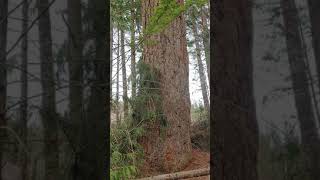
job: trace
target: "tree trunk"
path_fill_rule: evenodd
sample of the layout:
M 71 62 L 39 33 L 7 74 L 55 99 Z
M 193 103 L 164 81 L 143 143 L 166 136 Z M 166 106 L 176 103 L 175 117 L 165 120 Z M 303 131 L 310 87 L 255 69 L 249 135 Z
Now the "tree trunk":
M 127 83 L 126 66 L 125 46 L 124 44 L 125 36 L 125 35 L 123 30 L 120 30 L 121 40 L 121 54 L 122 68 L 122 72 L 123 90 L 123 94 L 124 112 L 124 118 L 125 120 L 128 116 L 128 100 L 127 102 L 128 97 L 127 92 L 128 88 Z
M 7 26 L 8 0 L 1 0 L 0 3 L 0 127 L 3 127 L 7 125 L 6 117 L 5 113 L 6 109 L 7 86 L 7 76 L 6 57 L 7 37 Z M 3 159 L 4 145 L 6 145 L 2 142 L 6 140 L 6 134 L 5 129 L 0 129 L 0 142 L 0 154 L 0 163 L 3 164 Z M 0 170 L 0 180 L 2 180 L 2 167 Z
M 117 38 L 118 36 L 117 53 L 118 55 L 116 61 L 117 61 L 116 82 L 116 112 L 117 124 L 120 124 L 121 120 L 120 119 L 119 98 L 119 81 L 120 65 L 120 31 L 118 28 L 118 34 Z
M 151 166 L 159 167 L 165 171 L 175 171 L 180 169 L 189 162 L 191 155 L 190 124 L 191 120 L 190 113 L 190 106 L 189 83 L 188 77 L 189 73 L 188 68 L 189 62 L 187 53 L 186 32 L 185 25 L 186 25 L 184 16 L 180 15 L 161 33 L 148 37 L 147 41 L 152 40 L 156 43 L 145 43 L 144 45 L 142 62 L 148 66 L 156 74 L 156 78 L 153 83 L 159 85 L 154 89 L 158 96 L 157 100 L 160 104 L 152 104 L 154 101 L 150 102 L 151 104 L 147 104 L 143 109 L 144 113 L 154 112 L 153 106 L 160 109 L 156 117 L 152 120 L 146 122 L 146 131 L 145 135 L 140 142 L 143 145 L 146 159 Z M 159 2 L 158 0 L 142 0 L 142 21 L 143 27 L 145 30 L 153 11 Z M 183 0 L 176 1 L 182 4 Z M 149 82 L 141 82 L 144 84 Z
M 156 176 L 146 178 L 136 179 L 139 180 L 171 180 L 193 178 L 197 177 L 206 176 L 210 175 L 210 171 L 209 168 L 202 168 L 204 169 L 199 169 L 187 171 L 177 172 L 169 174 L 164 174 Z
M 41 115 L 44 127 L 44 131 L 45 145 L 44 149 L 45 159 L 45 179 L 52 180 L 59 179 L 59 160 L 58 135 L 58 128 L 56 116 L 55 95 L 54 69 L 53 66 L 52 41 L 50 14 L 50 11 L 45 9 L 49 6 L 48 0 L 39 0 L 37 5 L 38 7 L 38 13 L 46 12 L 39 18 L 39 31 L 40 49 L 41 71 L 41 83 L 43 94 L 41 101 Z
M 309 12 L 311 24 L 312 41 L 313 45 L 314 52 L 317 70 L 318 78 L 318 84 L 320 88 L 320 25 L 319 21 L 320 15 L 320 1 L 318 0 L 308 0 Z
M 135 8 L 134 4 L 135 4 L 134 0 L 131 0 L 131 28 L 130 26 L 131 32 L 131 66 L 131 71 L 132 93 L 132 97 L 133 99 L 136 95 L 136 64 L 135 60 L 136 56 L 135 37 Z
M 112 86 L 112 81 L 113 77 L 112 79 L 113 62 L 113 31 L 114 33 L 113 26 L 114 26 L 113 23 L 111 15 L 109 19 L 110 21 L 110 48 L 109 53 L 110 51 L 110 58 L 111 62 L 110 67 L 110 92 L 111 97 L 109 98 L 111 98 L 110 101 L 111 99 L 110 104 L 112 100 L 112 92 L 113 94 L 112 89 L 113 89 Z
M 297 9 L 294 0 L 281 0 L 281 6 L 283 15 L 285 35 L 286 35 L 286 41 L 288 56 L 290 66 L 293 88 L 295 101 L 295 105 L 297 110 L 297 115 L 300 126 L 301 136 L 303 148 L 306 156 L 305 172 L 307 172 L 310 178 L 314 180 L 318 179 L 320 176 L 320 143 L 315 121 L 314 115 L 312 109 L 311 96 L 309 91 L 308 80 L 306 70 L 306 65 L 304 59 L 303 48 L 299 31 L 299 24 L 300 22 Z
M 204 68 L 203 63 L 201 59 L 200 38 L 198 33 L 198 29 L 195 18 L 195 13 L 193 13 L 191 19 L 192 17 L 192 29 L 195 39 L 196 52 L 198 68 L 199 68 L 198 70 L 200 78 L 201 87 L 204 104 L 204 105 L 206 109 L 208 113 L 210 109 L 209 107 L 209 103 L 207 87 L 207 83 L 206 76 L 204 72 Z
M 93 14 L 93 23 L 95 39 L 95 50 L 96 48 L 95 58 L 93 62 L 94 68 L 94 76 L 91 87 L 91 94 L 90 94 L 87 112 L 88 116 L 84 125 L 84 129 L 82 133 L 84 145 L 81 152 L 80 157 L 82 163 L 79 170 L 81 180 L 104 179 L 107 177 L 107 173 L 110 168 L 110 163 L 106 156 L 110 153 L 109 139 L 110 121 L 108 121 L 108 117 L 110 117 L 109 105 L 110 99 L 110 76 L 109 72 L 110 68 L 110 50 L 107 45 L 110 41 L 109 26 L 106 24 L 109 17 L 109 7 L 106 0 L 94 0 L 90 2 L 93 7 L 90 7 Z
M 253 77 L 252 40 L 253 36 L 252 31 L 252 5 L 250 0 L 225 0 L 223 1 L 212 1 L 213 13 L 213 20 L 214 28 L 212 29 L 214 38 L 212 55 L 214 60 L 211 65 L 211 72 L 212 82 L 209 84 L 213 85 L 212 106 L 212 113 L 215 117 L 211 117 L 211 130 L 215 134 L 211 140 L 211 149 L 213 168 L 211 168 L 211 179 L 236 180 L 257 180 L 258 130 L 255 108 L 255 104 L 253 88 Z
M 206 12 L 204 8 L 201 8 L 201 19 L 202 35 L 202 39 L 204 47 L 206 62 L 207 67 L 207 71 L 208 79 L 210 78 L 210 43 L 209 28 L 207 23 L 207 19 Z
M 83 46 L 82 37 L 82 31 L 81 0 L 68 0 L 68 19 L 69 27 L 68 38 L 69 36 L 68 45 L 69 51 L 68 57 L 69 79 L 69 85 L 70 83 L 69 92 L 69 99 L 70 123 L 72 124 L 71 135 L 72 145 L 75 155 L 74 164 L 74 168 L 78 168 L 78 153 L 80 152 L 81 144 L 81 127 L 84 119 L 83 108 L 83 73 L 82 50 Z M 72 174 L 75 176 L 79 176 L 79 174 Z
M 24 144 L 27 145 L 27 135 L 28 107 L 28 77 L 27 73 L 28 69 L 28 36 L 27 34 L 23 37 L 21 47 L 21 57 L 22 61 L 21 68 L 22 69 L 21 74 L 22 87 L 21 88 L 21 97 L 20 116 L 21 130 L 20 137 L 21 137 Z M 24 2 L 22 10 L 23 19 L 22 24 L 22 31 L 23 33 L 27 31 L 28 25 L 29 15 L 28 17 L 29 3 L 27 0 L 24 0 Z M 28 158 L 27 154 L 23 153 L 25 154 L 21 154 L 21 176 L 23 180 L 26 180 L 27 176 L 27 162 Z

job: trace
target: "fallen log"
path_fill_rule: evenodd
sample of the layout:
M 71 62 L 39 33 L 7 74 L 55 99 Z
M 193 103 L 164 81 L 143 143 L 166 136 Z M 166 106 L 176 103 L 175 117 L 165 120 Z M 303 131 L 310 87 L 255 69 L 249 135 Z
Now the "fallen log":
M 144 178 L 138 179 L 136 180 L 173 180 L 189 178 L 204 176 L 206 176 L 210 174 L 210 169 L 208 168 L 202 168 L 204 169 L 200 169 L 188 171 L 177 172 L 168 174 L 164 174 L 156 176 Z

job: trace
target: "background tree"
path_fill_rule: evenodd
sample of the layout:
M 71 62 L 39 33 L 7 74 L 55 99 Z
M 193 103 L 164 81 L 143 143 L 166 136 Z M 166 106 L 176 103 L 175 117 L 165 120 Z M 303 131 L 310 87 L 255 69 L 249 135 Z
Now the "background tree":
M 318 22 L 318 20 L 320 17 L 320 12 L 319 10 L 320 6 L 320 2 L 315 0 L 308 0 L 309 10 L 310 19 L 311 25 L 311 30 L 313 46 L 316 63 L 318 76 L 318 82 L 320 88 L 320 86 L 320 46 L 320 26 Z
M 286 36 L 286 41 L 288 56 L 290 67 L 293 86 L 294 95 L 296 104 L 297 114 L 300 126 L 302 144 L 304 149 L 307 161 L 305 165 L 306 171 L 309 175 L 310 179 L 317 179 L 320 175 L 318 170 L 320 167 L 320 143 L 315 120 L 313 112 L 312 107 L 311 97 L 309 89 L 307 76 L 306 71 L 307 66 L 304 61 L 303 47 L 300 34 L 299 27 L 300 19 L 299 21 L 298 11 L 294 0 L 281 0 L 281 7 L 283 15 L 284 24 L 284 28 Z
M 6 131 L 4 128 L 7 124 L 6 115 L 6 111 L 7 89 L 7 71 L 6 63 L 7 34 L 7 27 L 8 19 L 7 21 L 8 5 L 8 0 L 4 0 L 0 2 L 0 128 L 1 126 L 0 133 L 0 145 L 0 164 L 4 163 L 3 160 L 4 144 L 5 139 L 6 141 Z M 1 166 L 0 173 L 0 180 L 2 180 L 2 168 Z
M 116 59 L 117 70 L 116 73 L 116 113 L 117 123 L 119 124 L 121 120 L 120 116 L 120 112 L 119 107 L 120 109 L 119 102 L 119 80 L 120 72 L 119 74 L 120 70 L 120 30 L 118 30 L 118 37 L 117 35 L 118 39 L 117 52 L 118 55 Z
M 202 39 L 204 47 L 206 63 L 207 67 L 207 70 L 208 80 L 210 76 L 210 43 L 209 28 L 208 23 L 207 23 L 209 11 L 208 10 L 206 7 L 202 7 L 200 10 L 201 15 L 201 23 L 202 35 Z
M 109 28 L 106 19 L 108 19 L 109 7 L 106 1 L 102 0 L 90 1 L 93 5 L 88 7 L 93 14 L 93 28 L 95 52 L 93 63 L 94 69 L 94 76 L 91 83 L 90 90 L 90 95 L 87 110 L 88 115 L 86 121 L 83 125 L 84 129 L 82 135 L 83 142 L 85 146 L 82 149 L 80 159 L 83 163 L 80 168 L 79 171 L 81 179 L 103 179 L 107 176 L 107 172 L 110 168 L 110 163 L 106 157 L 109 152 L 109 144 L 107 132 L 110 126 L 110 122 L 106 118 L 110 116 L 108 106 L 110 101 L 109 76 L 110 64 L 109 47 L 106 46 L 106 42 L 110 42 Z
M 125 34 L 123 29 L 120 29 L 120 37 L 121 55 L 121 60 L 122 78 L 123 96 L 123 101 L 124 106 L 123 108 L 124 114 L 124 118 L 125 120 L 128 116 L 128 92 L 127 94 L 128 88 L 127 81 L 126 68 L 126 64 L 125 47 Z
M 191 15 L 192 27 L 193 34 L 195 39 L 194 42 L 196 47 L 195 48 L 197 60 L 198 70 L 200 79 L 202 94 L 203 99 L 205 108 L 209 113 L 210 108 L 209 107 L 209 101 L 208 97 L 207 82 L 204 67 L 201 57 L 200 39 L 201 39 L 198 33 L 198 25 L 196 21 L 196 9 L 194 8 L 193 7 Z M 205 38 L 204 40 L 206 40 Z
M 27 75 L 28 69 L 28 34 L 27 34 L 23 36 L 23 38 L 21 46 L 21 57 L 22 61 L 21 68 L 21 82 L 22 80 L 21 95 L 20 115 L 21 131 L 20 136 L 23 140 L 24 144 L 26 145 L 28 144 L 27 139 L 27 132 L 28 126 L 27 128 L 28 116 L 28 73 Z M 25 0 L 22 9 L 22 14 L 23 18 L 22 25 L 22 32 L 27 32 L 29 17 L 28 13 L 29 9 L 29 1 Z M 26 180 L 28 174 L 27 171 L 27 164 L 28 158 L 27 154 L 23 153 L 21 156 L 21 161 L 22 170 L 21 175 L 23 180 Z
M 136 4 L 134 0 L 131 0 L 131 16 L 130 33 L 130 45 L 131 51 L 130 49 L 131 55 L 131 76 L 132 94 L 131 92 L 133 99 L 136 95 L 136 55 L 135 34 L 136 22 L 135 24 L 136 15 L 135 10 L 136 10 L 135 6 Z
M 41 71 L 41 83 L 43 95 L 41 101 L 41 115 L 44 128 L 45 150 L 44 148 L 45 160 L 45 178 L 49 180 L 53 180 L 59 177 L 59 166 L 58 131 L 58 126 L 56 113 L 55 92 L 55 83 L 54 78 L 53 59 L 54 61 L 52 50 L 52 40 L 51 27 L 50 12 L 46 10 L 49 6 L 48 0 L 39 0 L 37 3 L 38 14 L 42 14 L 39 19 L 38 27 L 39 29 L 40 51 Z
M 69 77 L 69 81 L 70 85 L 69 90 L 70 105 L 69 103 L 70 119 L 73 127 L 72 130 L 72 141 L 74 149 L 75 163 L 74 167 L 79 165 L 75 164 L 78 163 L 78 155 L 81 150 L 81 133 L 82 123 L 84 122 L 84 118 L 83 93 L 83 63 L 82 59 L 83 47 L 82 25 L 81 0 L 68 0 L 68 25 L 69 23 L 68 35 L 69 39 L 68 40 L 68 64 L 70 76 Z

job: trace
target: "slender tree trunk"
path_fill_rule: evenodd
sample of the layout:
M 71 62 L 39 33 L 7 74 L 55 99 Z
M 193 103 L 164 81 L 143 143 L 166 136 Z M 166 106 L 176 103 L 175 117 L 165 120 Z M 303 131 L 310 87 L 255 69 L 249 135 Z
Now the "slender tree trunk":
M 114 26 L 113 23 L 111 15 L 110 17 L 110 51 L 109 49 L 110 55 L 110 62 L 111 60 L 110 64 L 111 62 L 110 67 L 110 80 L 111 84 L 110 87 L 110 91 L 111 99 L 109 100 L 112 100 L 112 78 L 113 62 L 113 31 L 114 33 L 113 26 Z M 111 104 L 111 101 L 110 102 Z
M 180 15 L 162 32 L 158 34 L 150 36 L 146 41 L 152 40 L 156 43 L 145 43 L 144 45 L 142 62 L 149 67 L 156 77 L 151 83 L 155 85 L 155 88 L 151 87 L 150 92 L 153 89 L 157 96 L 143 107 L 143 113 L 154 112 L 154 107 L 159 108 L 155 120 L 146 121 L 146 132 L 144 137 L 140 141 L 144 148 L 145 156 L 150 165 L 160 168 L 166 171 L 174 171 L 179 170 L 185 166 L 189 161 L 191 157 L 190 125 L 191 121 L 190 112 L 190 106 L 189 83 L 188 77 L 189 73 L 188 68 L 189 62 L 187 53 L 186 30 L 186 25 L 184 15 Z M 145 29 L 153 12 L 159 1 L 157 0 L 142 0 L 142 20 L 143 28 Z M 179 0 L 177 2 L 183 4 L 184 0 Z M 145 87 L 140 90 L 141 91 L 149 87 Z M 156 100 L 160 104 L 154 104 Z M 145 84 L 149 82 L 141 82 Z
M 131 22 L 130 26 L 131 32 L 130 31 L 131 35 L 131 66 L 132 90 L 132 97 L 133 99 L 136 95 L 136 59 L 135 61 L 136 56 L 135 39 L 135 5 L 134 7 L 135 3 L 134 0 L 131 0 Z
M 69 91 L 69 95 L 70 101 L 69 103 L 70 119 L 72 126 L 71 140 L 75 149 L 73 149 L 75 158 L 74 159 L 73 165 L 75 169 L 73 176 L 78 179 L 80 174 L 75 172 L 79 171 L 79 164 L 80 162 L 80 167 L 82 162 L 78 160 L 81 147 L 81 135 L 82 125 L 84 120 L 83 107 L 83 72 L 82 51 L 83 47 L 82 36 L 82 25 L 81 0 L 68 0 L 68 21 L 70 29 L 68 33 L 69 38 L 68 43 L 69 52 L 68 57 L 69 79 L 70 84 Z
M 94 77 L 92 81 L 91 90 L 87 112 L 88 114 L 83 133 L 82 132 L 85 145 L 82 149 L 81 154 L 81 162 L 85 162 L 80 166 L 80 176 L 82 180 L 101 179 L 106 179 L 108 170 L 110 169 L 110 163 L 106 157 L 109 153 L 109 143 L 108 132 L 110 129 L 110 122 L 107 120 L 110 115 L 109 107 L 110 97 L 110 84 L 109 80 L 110 76 L 109 72 L 110 68 L 110 63 L 109 48 L 106 44 L 110 42 L 109 26 L 106 24 L 109 17 L 109 7 L 106 0 L 93 0 L 91 10 L 93 13 L 93 21 L 95 40 L 95 50 L 96 48 L 95 58 L 93 62 L 94 66 Z
M 209 103 L 207 87 L 207 83 L 206 76 L 205 76 L 203 63 L 201 59 L 200 38 L 199 40 L 200 37 L 198 33 L 198 28 L 195 19 L 195 13 L 193 13 L 192 16 L 192 30 L 195 38 L 196 52 L 198 68 L 199 68 L 198 70 L 200 78 L 201 87 L 204 104 L 205 107 L 208 112 L 209 112 L 210 108 L 209 107 Z
M 318 84 L 320 88 L 320 25 L 319 21 L 320 15 L 320 1 L 318 0 L 308 0 L 309 12 L 311 24 L 312 41 L 313 45 L 314 52 L 317 70 L 318 78 Z
M 125 39 L 125 35 L 123 30 L 120 30 L 121 40 L 121 54 L 122 68 L 122 72 L 123 90 L 123 94 L 124 112 L 124 118 L 125 120 L 128 116 L 128 100 L 127 102 L 128 97 L 127 93 L 128 87 L 127 83 L 126 66 L 125 46 L 124 43 Z
M 22 101 L 20 109 L 21 132 L 20 136 L 22 139 L 25 145 L 27 145 L 27 132 L 28 126 L 27 128 L 28 114 L 28 77 L 27 73 L 28 67 L 28 36 L 27 34 L 22 38 L 21 57 L 22 61 L 21 68 L 22 69 L 21 74 L 22 87 L 21 88 L 21 101 Z M 24 2 L 22 10 L 23 19 L 22 24 L 22 32 L 26 32 L 28 27 L 28 22 L 29 18 L 28 14 L 29 6 L 29 2 L 26 0 L 24 0 Z M 22 170 L 21 175 L 22 179 L 25 180 L 27 179 L 27 163 L 28 159 L 27 154 L 22 154 L 21 157 L 21 166 Z
M 7 76 L 6 57 L 7 37 L 7 22 L 8 4 L 8 0 L 1 0 L 0 3 L 0 127 L 3 127 L 7 125 L 6 116 L 6 112 L 5 114 L 6 109 L 7 85 Z M 6 140 L 6 130 L 4 129 L 0 129 L 0 163 L 3 164 L 3 159 L 4 145 L 6 145 L 2 142 Z M 0 180 L 2 180 L 2 167 L 0 170 Z
M 48 0 L 39 0 L 37 5 L 38 9 L 38 13 L 46 12 L 39 18 L 39 31 L 40 49 L 41 71 L 41 83 L 43 94 L 41 102 L 41 115 L 43 122 L 44 128 L 45 148 L 44 146 L 45 162 L 45 180 L 54 180 L 59 179 L 59 159 L 58 136 L 58 127 L 56 115 L 55 96 L 54 67 L 53 66 L 52 41 L 51 26 L 50 15 L 50 11 L 45 9 L 49 6 Z
M 207 17 L 205 13 L 206 13 L 204 8 L 201 8 L 201 21 L 202 35 L 202 39 L 204 47 L 206 61 L 207 69 L 207 73 L 209 79 L 210 77 L 210 42 L 209 29 L 207 21 Z
M 297 9 L 294 0 L 281 0 L 281 6 L 283 14 L 284 28 L 286 36 L 286 41 L 288 56 L 290 67 L 292 79 L 294 93 L 295 103 L 297 111 L 297 115 L 300 126 L 301 136 L 303 148 L 306 156 L 305 172 L 307 172 L 310 178 L 314 180 L 318 179 L 320 176 L 320 143 L 315 121 L 314 115 L 312 109 L 311 96 L 309 91 L 308 80 L 306 70 L 306 65 L 304 59 L 303 48 L 299 31 L 299 24 L 300 22 Z
M 118 45 L 117 52 L 118 55 L 116 61 L 117 59 L 117 65 L 116 84 L 117 82 L 116 87 L 116 110 L 117 124 L 120 124 L 121 120 L 120 119 L 119 98 L 119 81 L 120 65 L 120 31 L 118 28 L 118 42 L 117 47 Z
M 223 1 L 212 1 L 212 7 L 214 28 L 212 30 L 214 38 L 212 55 L 214 60 L 211 65 L 211 72 L 213 92 L 211 103 L 212 103 L 212 113 L 215 117 L 211 117 L 211 128 L 214 135 L 211 141 L 212 163 L 211 173 L 212 179 L 221 180 L 258 180 L 257 172 L 258 138 L 258 128 L 255 109 L 255 104 L 253 88 L 253 77 L 252 40 L 253 36 L 252 29 L 252 5 L 250 0 L 225 0 Z

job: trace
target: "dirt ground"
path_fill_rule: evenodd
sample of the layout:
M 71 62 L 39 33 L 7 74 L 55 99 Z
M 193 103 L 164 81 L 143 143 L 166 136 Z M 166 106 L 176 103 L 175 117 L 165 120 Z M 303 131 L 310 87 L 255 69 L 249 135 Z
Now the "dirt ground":
M 200 150 L 196 149 L 193 149 L 192 155 L 193 155 L 192 159 L 185 169 L 183 171 L 193 170 L 195 169 L 206 168 L 210 166 L 209 164 L 210 162 L 210 154 L 208 152 L 204 152 Z M 210 176 L 201 176 L 203 177 L 189 178 L 185 180 L 209 180 L 210 178 Z
M 205 168 L 209 167 L 210 156 L 209 152 L 205 152 L 198 149 L 193 149 L 192 156 L 192 158 L 188 165 L 182 170 L 180 171 L 186 171 L 198 169 Z M 145 167 L 141 170 L 141 174 L 140 177 L 147 177 L 159 175 L 164 173 Z M 210 176 L 201 176 L 203 177 L 191 178 L 185 179 L 188 180 L 209 180 L 210 178 Z

